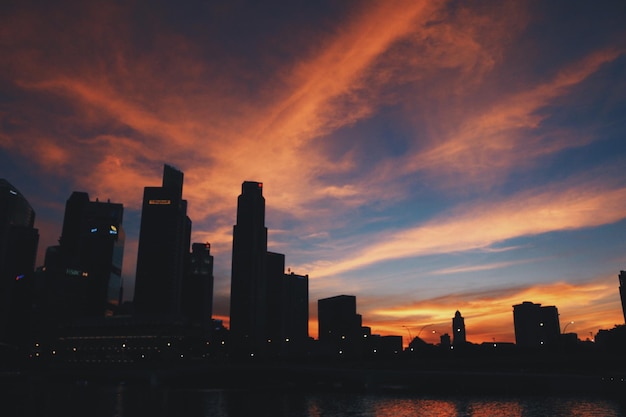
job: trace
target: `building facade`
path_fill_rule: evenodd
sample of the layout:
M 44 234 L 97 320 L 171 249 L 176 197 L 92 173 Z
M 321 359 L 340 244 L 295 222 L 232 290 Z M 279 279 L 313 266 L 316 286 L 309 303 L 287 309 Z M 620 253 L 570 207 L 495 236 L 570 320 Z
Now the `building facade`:
M 0 179 L 0 340 L 12 343 L 18 338 L 27 337 L 26 335 L 16 335 L 27 325 L 25 321 L 30 313 L 27 308 L 29 304 L 29 291 L 35 266 L 39 237 L 38 229 L 34 229 L 35 213 L 28 201 L 14 186 L 4 179 Z
M 191 228 L 191 221 L 187 215 L 187 201 L 182 199 L 183 183 L 183 173 L 168 165 L 164 165 L 162 187 L 145 187 L 144 190 L 138 248 L 134 303 L 135 314 L 143 315 L 177 316 L 181 314 L 181 297 L 185 264 L 189 255 Z
M 624 315 L 624 322 L 626 322 L 626 271 L 619 271 L 619 277 L 618 275 L 619 283 L 619 295 L 620 299 L 622 302 L 622 312 Z
M 211 247 L 209 243 L 193 243 L 191 253 L 189 257 L 188 269 L 183 284 L 182 299 L 182 305 L 183 313 L 192 324 L 199 327 L 205 331 L 209 331 L 212 326 L 213 292 L 214 282 L 213 270 L 214 258 L 209 251 Z
M 319 332 L 318 336 L 320 344 L 332 353 L 347 354 L 354 354 L 359 353 L 363 344 L 362 319 L 356 309 L 356 297 L 349 295 L 339 295 L 332 297 L 318 300 L 318 320 Z
M 62 321 L 86 317 L 101 317 L 110 316 L 121 302 L 122 288 L 122 268 L 125 237 L 123 226 L 123 205 L 109 202 L 90 201 L 87 192 L 74 192 L 67 201 L 59 245 L 47 249 L 45 263 L 46 291 L 49 305 Z
M 237 220 L 233 230 L 233 239 L 231 281 L 230 316 L 230 342 L 234 352 L 247 355 L 253 355 L 265 349 L 267 342 L 267 281 L 266 277 L 267 245 L 267 229 L 265 225 L 265 200 L 263 196 L 263 184 L 259 182 L 245 181 L 242 185 L 242 194 L 238 197 L 237 214 Z
M 513 306 L 514 322 L 516 345 L 520 347 L 531 348 L 554 345 L 558 342 L 560 334 L 560 328 L 558 310 L 555 306 L 543 306 L 527 301 Z

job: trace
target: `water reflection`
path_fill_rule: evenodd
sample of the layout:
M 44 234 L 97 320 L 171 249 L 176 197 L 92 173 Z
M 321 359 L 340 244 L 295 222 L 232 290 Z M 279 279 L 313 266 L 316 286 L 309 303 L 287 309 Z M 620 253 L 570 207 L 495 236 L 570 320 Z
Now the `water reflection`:
M 230 390 L 190 389 L 174 387 L 156 389 L 146 385 L 106 384 L 86 384 L 56 384 L 52 386 L 37 386 L 17 392 L 3 391 L 9 397 L 3 409 L 11 415 L 22 416 L 72 416 L 76 415 L 129 417 L 150 415 L 155 417 L 168 416 L 192 417 L 198 416 L 233 417 L 260 415 L 299 417 L 371 416 L 380 417 L 423 416 L 449 417 L 542 417 L 546 416 L 609 417 L 626 416 L 623 403 L 603 398 L 518 397 L 504 398 L 499 397 L 445 396 L 438 397 L 404 393 L 398 394 L 336 392 L 332 391 L 314 392 L 270 390 Z

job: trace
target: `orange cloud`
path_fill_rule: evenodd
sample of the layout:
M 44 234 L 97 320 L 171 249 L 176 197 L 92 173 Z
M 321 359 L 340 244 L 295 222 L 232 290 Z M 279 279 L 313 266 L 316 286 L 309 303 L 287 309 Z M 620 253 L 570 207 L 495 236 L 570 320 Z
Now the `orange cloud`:
M 538 112 L 553 100 L 565 94 L 568 89 L 579 84 L 596 72 L 603 65 L 613 61 L 623 54 L 624 50 L 611 48 L 591 54 L 581 61 L 563 69 L 550 81 L 533 87 L 528 91 L 524 91 L 506 96 L 490 104 L 482 113 L 474 114 L 459 124 L 458 128 L 443 134 L 434 147 L 413 155 L 404 169 L 410 172 L 425 170 L 432 171 L 437 175 L 453 176 L 455 182 L 465 184 L 477 182 L 491 184 L 503 177 L 503 172 L 510 171 L 513 167 L 531 165 L 538 157 L 585 144 L 594 139 L 565 133 L 555 139 L 532 133 L 549 116 Z

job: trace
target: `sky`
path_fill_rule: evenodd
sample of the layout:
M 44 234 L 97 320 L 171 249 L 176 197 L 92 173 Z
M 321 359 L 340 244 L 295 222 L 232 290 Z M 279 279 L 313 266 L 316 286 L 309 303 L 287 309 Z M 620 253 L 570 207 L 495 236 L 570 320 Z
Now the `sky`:
M 185 172 L 183 196 L 188 200 L 193 242 L 210 242 L 215 261 L 215 317 L 228 322 L 232 231 L 242 181 L 263 181 L 270 251 L 284 253 L 289 271 L 309 275 L 310 335 L 317 338 L 317 299 L 343 294 L 356 295 L 358 312 L 374 334 L 419 337 L 433 344 L 450 331 L 455 311 L 462 312 L 469 342 L 514 341 L 512 305 L 525 301 L 558 306 L 562 329 L 585 339 L 623 322 L 617 276 L 626 266 L 626 3 L 622 1 L 314 1 L 195 1 L 7 1 L 0 3 L 0 175 L 16 187 L 33 206 L 40 235 L 38 265 L 42 265 L 46 247 L 56 244 L 61 232 L 65 202 L 73 191 L 87 191 L 91 197 L 123 204 L 126 239 L 123 270 L 125 299 L 132 300 L 143 187 L 160 185 L 164 163 Z

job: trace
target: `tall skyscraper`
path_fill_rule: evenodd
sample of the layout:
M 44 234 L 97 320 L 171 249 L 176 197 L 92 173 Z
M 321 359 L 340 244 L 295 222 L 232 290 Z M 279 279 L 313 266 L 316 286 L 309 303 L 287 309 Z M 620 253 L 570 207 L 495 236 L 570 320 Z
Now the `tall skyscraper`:
M 619 271 L 619 296 L 622 301 L 622 311 L 624 315 L 624 320 L 626 323 L 626 271 Z
M 465 326 L 464 319 L 459 311 L 456 311 L 454 318 L 452 319 L 453 341 L 453 346 L 457 347 L 458 346 L 462 346 L 466 344 L 466 331 Z
M 233 240 L 231 282 L 230 317 L 230 335 L 232 348 L 240 353 L 253 355 L 265 346 L 267 342 L 267 289 L 266 276 L 267 230 L 264 224 L 265 216 L 265 200 L 262 194 L 263 183 L 247 181 L 242 184 L 242 193 L 238 198 L 237 221 L 233 231 Z
M 38 230 L 34 228 L 35 212 L 22 194 L 5 179 L 0 179 L 0 338 L 6 340 L 7 325 L 11 317 L 20 316 L 10 313 L 12 309 L 25 307 L 14 304 L 16 297 L 16 287 L 23 283 L 33 274 L 39 238 Z
M 189 258 L 188 269 L 183 283 L 182 302 L 182 309 L 184 314 L 191 322 L 194 325 L 200 326 L 204 331 L 209 331 L 212 323 L 213 287 L 214 283 L 213 270 L 214 258 L 210 253 L 210 243 L 192 243 L 192 251 Z
M 120 301 L 122 280 L 121 275 L 125 237 L 123 226 L 123 205 L 109 202 L 90 201 L 87 192 L 74 192 L 67 201 L 59 246 L 48 248 L 45 263 L 48 297 L 52 307 L 62 320 L 80 317 L 102 317 L 111 315 Z
M 513 305 L 514 323 L 516 344 L 521 347 L 538 347 L 550 345 L 557 342 L 560 334 L 560 328 L 558 312 L 556 306 L 547 306 L 543 307 L 539 304 L 526 301 L 521 304 Z
M 134 302 L 135 314 L 142 315 L 176 316 L 181 314 L 181 294 L 185 262 L 189 253 L 191 230 L 191 221 L 187 216 L 187 201 L 182 199 L 183 173 L 168 165 L 164 165 L 162 187 L 145 187 L 143 199 L 138 250 Z

